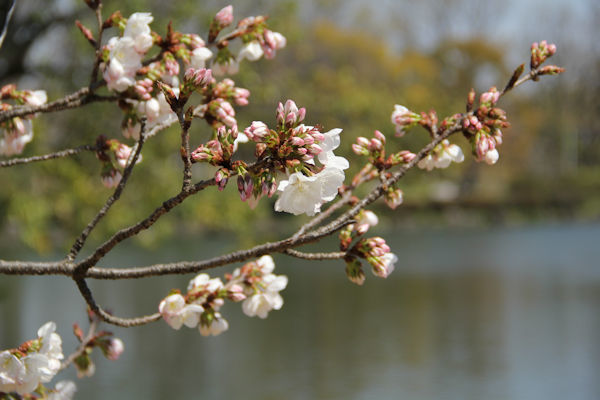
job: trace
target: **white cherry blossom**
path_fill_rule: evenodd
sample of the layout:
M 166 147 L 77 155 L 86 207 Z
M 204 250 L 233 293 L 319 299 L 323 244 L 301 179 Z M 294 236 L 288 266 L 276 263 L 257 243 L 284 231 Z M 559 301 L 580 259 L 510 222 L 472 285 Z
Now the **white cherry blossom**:
M 243 46 L 238 55 L 237 59 L 238 63 L 245 59 L 252 61 L 256 61 L 262 57 L 264 53 L 263 49 L 258 41 L 252 41 Z
M 214 55 L 211 50 L 205 47 L 198 47 L 192 51 L 190 61 L 190 66 L 195 69 L 200 69 L 205 68 L 206 62 L 209 59 Z
M 340 169 L 327 167 L 319 173 L 310 177 L 298 172 L 291 174 L 288 180 L 281 181 L 278 188 L 280 195 L 275 205 L 275 211 L 283 211 L 297 215 L 304 213 L 310 216 L 320 212 L 320 208 L 323 203 L 334 199 L 338 192 L 338 188 L 342 185 L 345 177 L 344 172 Z
M 319 145 L 323 151 L 318 154 L 318 160 L 324 165 L 342 170 L 349 168 L 349 161 L 343 157 L 334 155 L 333 151 L 339 147 L 341 141 L 339 136 L 343 129 L 337 128 L 324 133 L 323 134 L 325 138 Z
M 278 276 L 273 274 L 269 274 L 263 277 L 263 284 L 257 293 L 247 298 L 242 305 L 243 312 L 250 317 L 257 316 L 262 319 L 266 318 L 272 309 L 279 310 L 283 305 L 283 299 L 279 293 L 282 290 L 287 286 L 288 281 L 287 277 L 282 275 Z
M 74 382 L 70 381 L 63 380 L 58 382 L 55 386 L 54 391 L 48 395 L 48 400 L 71 400 L 74 396 L 77 389 Z
M 215 317 L 208 326 L 202 323 L 199 326 L 199 331 L 202 336 L 216 336 L 228 330 L 229 326 L 228 322 L 220 313 L 216 312 L 213 317 Z
M 151 31 L 149 25 L 153 20 L 151 13 L 134 13 L 129 17 L 124 33 L 124 37 L 130 37 L 134 42 L 133 46 L 137 53 L 145 54 L 153 44 L 153 40 L 151 35 Z
M 184 298 L 179 294 L 172 294 L 163 299 L 159 305 L 159 311 L 165 321 L 174 329 L 179 330 L 183 324 L 189 327 L 194 327 L 199 323 L 200 314 L 204 311 L 203 307 L 197 304 L 186 304 Z

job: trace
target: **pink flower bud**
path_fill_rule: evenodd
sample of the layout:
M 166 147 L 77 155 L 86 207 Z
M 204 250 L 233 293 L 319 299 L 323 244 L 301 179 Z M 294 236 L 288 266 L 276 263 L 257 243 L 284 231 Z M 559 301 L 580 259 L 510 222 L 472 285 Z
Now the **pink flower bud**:
M 362 137 L 358 137 L 357 140 L 358 145 L 359 145 L 366 148 L 367 147 L 369 146 L 370 142 L 367 138 Z
M 189 34 L 189 44 L 190 46 L 193 50 L 197 48 L 205 47 L 205 43 L 204 41 L 199 35 L 195 34 Z
M 293 100 L 289 99 L 288 99 L 285 104 L 284 109 L 284 113 L 286 113 L 286 114 L 291 112 L 296 113 L 299 111 L 296 104 Z
M 306 143 L 305 142 L 302 138 L 295 136 L 290 139 L 290 143 L 295 146 L 302 146 Z
M 311 135 L 315 142 L 321 143 L 322 142 L 325 140 L 325 135 L 322 133 L 318 131 L 313 131 L 311 134 Z
M 374 151 L 381 151 L 383 147 L 382 142 L 379 140 L 375 138 L 374 138 L 372 139 L 371 140 L 369 146 L 368 145 L 369 150 Z
M 360 155 L 368 155 L 368 153 L 369 153 L 367 149 L 357 144 L 352 144 L 352 149 L 355 154 Z
M 306 135 L 303 139 L 305 144 L 308 145 L 312 145 L 315 141 L 312 135 Z
M 397 154 L 403 159 L 401 160 L 405 163 L 408 163 L 415 159 L 417 155 L 407 150 L 402 150 L 404 151 L 401 151 Z
M 283 104 L 280 102 L 279 101 L 276 111 L 276 117 L 277 121 L 279 124 L 283 124 L 285 120 L 285 113 Z
M 219 191 L 222 191 L 225 187 L 228 181 L 228 179 L 230 175 L 228 171 L 224 169 L 221 169 L 216 172 L 215 177 L 215 182 L 217 183 L 217 187 Z
M 308 150 L 312 156 L 317 155 L 322 152 L 322 148 L 318 145 L 317 144 L 313 144 L 309 146 L 308 145 Z
M 187 83 L 192 84 L 197 87 L 203 87 L 209 84 L 212 80 L 212 70 L 204 68 L 198 69 L 192 68 L 188 68 L 185 74 L 184 78 Z
M 200 146 L 200 147 L 192 152 L 191 157 L 193 161 L 199 162 L 207 160 L 210 160 L 212 157 L 210 153 L 206 152 L 206 150 L 204 146 Z
M 386 138 L 385 137 L 379 130 L 375 130 L 374 134 L 375 138 L 379 140 L 381 143 L 385 143 L 386 142 Z
M 296 122 L 297 118 L 296 114 L 292 112 L 291 112 L 286 115 L 286 119 L 285 121 L 286 125 L 292 125 Z
M 258 142 L 262 142 L 269 134 L 269 129 L 266 124 L 260 121 L 253 121 L 249 128 L 244 129 L 244 134 L 251 140 Z
M 179 74 L 179 71 L 180 67 L 178 62 L 171 56 L 172 57 L 166 57 L 165 62 L 165 67 L 169 75 L 174 76 Z
M 229 299 L 235 302 L 238 302 L 243 300 L 246 299 L 246 295 L 243 292 L 244 290 L 242 286 L 238 284 L 232 284 L 228 289 L 228 293 L 227 295 Z
M 221 29 L 222 28 L 229 26 L 233 21 L 233 9 L 232 5 L 229 5 L 220 10 L 215 16 L 215 20 Z
M 304 120 L 306 113 L 306 109 L 303 107 L 299 109 L 297 115 L 297 122 L 302 122 Z
M 235 88 L 234 93 L 234 101 L 239 105 L 244 106 L 248 104 L 248 97 L 250 96 L 250 92 L 248 89 L 242 88 Z

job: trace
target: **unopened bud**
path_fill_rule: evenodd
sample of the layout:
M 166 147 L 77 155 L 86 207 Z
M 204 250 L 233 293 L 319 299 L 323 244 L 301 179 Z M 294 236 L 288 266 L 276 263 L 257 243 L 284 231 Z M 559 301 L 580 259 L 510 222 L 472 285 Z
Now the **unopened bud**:
M 84 36 L 93 47 L 97 47 L 96 46 L 97 43 L 93 36 L 92 32 L 79 21 L 77 20 L 76 19 L 75 23 Z
M 378 130 L 375 130 L 374 133 L 375 138 L 379 140 L 380 142 L 385 144 L 386 140 L 385 136 Z
M 230 5 L 223 8 L 216 14 L 214 18 L 219 27 L 222 28 L 229 26 L 233 21 L 233 9 L 232 5 Z

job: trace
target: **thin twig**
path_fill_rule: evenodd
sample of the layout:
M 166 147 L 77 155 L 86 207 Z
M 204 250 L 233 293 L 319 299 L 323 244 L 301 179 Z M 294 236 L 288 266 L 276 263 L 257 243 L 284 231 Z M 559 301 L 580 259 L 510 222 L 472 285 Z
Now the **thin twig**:
M 67 368 L 71 364 L 80 356 L 84 353 L 88 344 L 93 340 L 96 333 L 96 329 L 99 321 L 95 318 L 91 318 L 90 325 L 87 333 L 85 337 L 80 344 L 76 350 L 72 353 L 62 362 L 59 370 L 63 370 Z
M 84 229 L 73 245 L 67 256 L 67 260 L 73 261 L 85 243 L 86 239 L 97 224 L 106 214 L 114 203 L 118 200 L 139 157 L 145 140 L 145 119 L 142 119 L 140 133 L 140 137 L 137 143 L 135 153 L 124 170 L 122 177 L 114 192 L 107 200 L 102 208 Z
M 89 87 L 84 87 L 73 93 L 55 101 L 37 106 L 24 105 L 20 106 L 16 106 L 4 111 L 0 112 L 0 123 L 12 118 L 39 113 L 45 113 L 58 111 L 66 109 L 76 108 L 93 102 L 106 101 L 115 101 L 120 98 L 117 96 L 103 96 L 92 94 Z M 102 81 L 92 86 L 98 86 L 105 82 Z
M 337 210 L 339 209 L 350 201 L 352 196 L 352 192 L 347 190 L 337 202 L 333 204 L 310 221 L 303 225 L 293 236 L 294 240 L 298 238 L 310 229 L 319 225 L 329 217 Z
M 4 161 L 0 161 L 0 167 L 10 167 L 15 165 L 26 164 L 35 162 L 39 161 L 43 161 L 60 158 L 66 157 L 77 154 L 84 151 L 90 151 L 94 152 L 98 148 L 94 145 L 84 145 L 79 147 L 71 149 L 67 149 L 60 151 L 43 155 L 38 156 L 34 156 L 26 158 L 16 158 Z
M 308 253 L 302 252 L 292 249 L 286 249 L 283 253 L 297 258 L 309 260 L 331 260 L 344 258 L 347 254 L 344 252 L 331 252 L 327 253 L 323 252 L 315 253 Z
M 75 279 L 78 288 L 91 310 L 101 319 L 106 322 L 111 324 L 123 327 L 130 327 L 144 325 L 156 321 L 160 318 L 160 314 L 156 313 L 151 315 L 134 318 L 122 318 L 113 316 L 98 306 L 94 299 L 90 289 L 84 279 Z
M 98 72 L 100 64 L 102 60 L 102 53 L 101 48 L 102 44 L 103 26 L 103 22 L 101 12 L 102 7 L 102 3 L 99 3 L 95 11 L 96 18 L 98 26 L 98 36 L 96 40 L 95 57 L 94 64 L 90 78 L 90 89 L 97 81 Z
M 8 27 L 14 11 L 16 3 L 16 0 L 12 0 L 12 3 L 6 15 L 3 28 L 1 33 L 0 34 L 0 48 L 1 48 L 5 39 L 8 29 Z

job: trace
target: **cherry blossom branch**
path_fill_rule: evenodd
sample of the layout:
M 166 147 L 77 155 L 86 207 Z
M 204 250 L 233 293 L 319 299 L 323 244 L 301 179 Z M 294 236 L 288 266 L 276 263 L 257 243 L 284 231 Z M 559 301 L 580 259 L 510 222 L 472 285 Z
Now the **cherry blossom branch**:
M 25 158 L 16 158 L 4 161 L 0 161 L 0 167 L 9 167 L 22 164 L 26 164 L 35 162 L 67 157 L 70 156 L 75 155 L 84 151 L 89 151 L 94 152 L 98 149 L 96 145 L 83 145 L 76 148 L 68 149 L 56 152 L 38 156 L 34 156 Z
M 407 171 L 414 167 L 421 160 L 431 152 L 435 146 L 439 144 L 445 139 L 451 135 L 462 130 L 462 119 L 467 115 L 471 115 L 471 113 L 463 114 L 463 117 L 456 123 L 435 136 L 433 140 L 419 151 L 414 159 L 400 167 L 398 171 L 394 172 L 391 177 L 377 186 L 366 196 L 350 209 L 328 224 L 311 233 L 314 235 L 321 235 L 322 233 L 338 229 L 351 218 L 358 214 L 363 208 L 372 203 L 383 195 L 385 189 L 395 183 L 405 175 Z
M 106 214 L 114 203 L 118 200 L 139 157 L 145 140 L 145 127 L 146 123 L 145 119 L 142 119 L 141 124 L 140 138 L 137 143 L 135 151 L 133 155 L 128 162 L 121 179 L 114 192 L 107 200 L 105 204 L 88 225 L 84 229 L 73 245 L 67 256 L 67 259 L 73 261 L 85 243 L 86 239 L 97 224 Z
M 0 261 L 0 272 L 7 274 L 32 275 L 42 275 L 57 274 L 98 279 L 133 279 L 164 275 L 194 273 L 275 252 L 283 252 L 292 247 L 296 247 L 319 240 L 354 222 L 351 218 L 355 216 L 360 210 L 383 195 L 384 188 L 398 181 L 408 170 L 412 168 L 436 146 L 450 135 L 461 130 L 460 121 L 445 130 L 417 153 L 415 159 L 401 167 L 391 178 L 375 187 L 370 193 L 349 210 L 327 225 L 308 233 L 273 242 L 234 252 L 202 261 L 180 262 L 154 265 L 143 267 L 121 268 L 94 268 L 93 266 L 118 243 L 148 228 L 161 216 L 182 202 L 190 195 L 208 186 L 215 184 L 214 179 L 197 183 L 190 192 L 182 192 L 166 201 L 147 218 L 134 225 L 120 231 L 96 249 L 94 253 L 80 263 L 73 269 L 61 263 L 28 263 Z M 344 203 L 344 197 L 337 201 Z
M 0 112 L 0 123 L 15 117 L 19 117 L 39 113 L 45 113 L 54 112 L 62 110 L 76 108 L 90 103 L 102 101 L 115 101 L 119 99 L 119 96 L 103 96 L 95 94 L 91 91 L 105 83 L 101 81 L 93 85 L 79 89 L 79 90 L 53 102 L 35 106 L 26 105 L 13 107 L 5 111 Z

